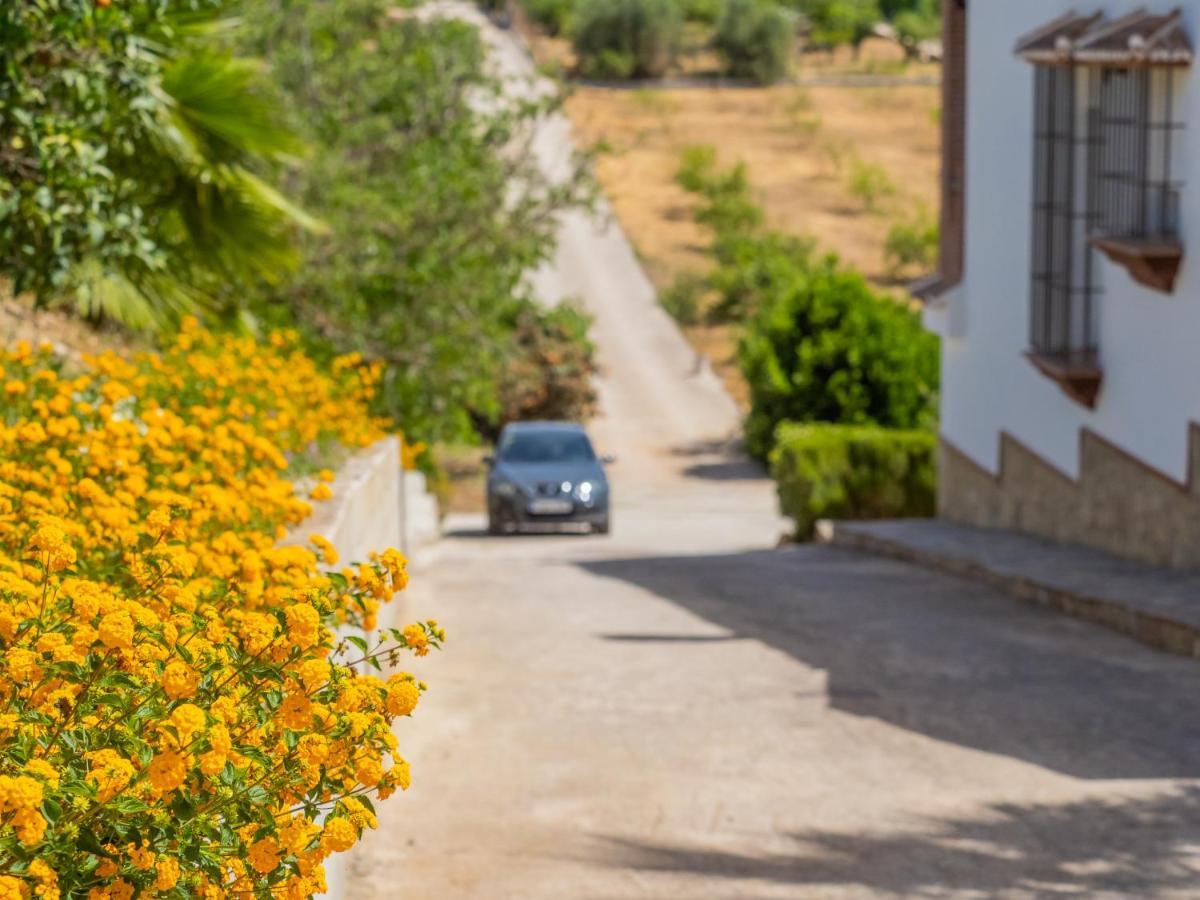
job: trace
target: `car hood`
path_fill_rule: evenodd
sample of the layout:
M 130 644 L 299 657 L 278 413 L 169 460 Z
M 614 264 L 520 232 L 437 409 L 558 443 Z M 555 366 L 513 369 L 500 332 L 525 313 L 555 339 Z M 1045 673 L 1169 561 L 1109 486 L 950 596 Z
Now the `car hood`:
M 516 484 L 524 488 L 532 488 L 539 484 L 570 482 L 573 486 L 587 480 L 598 486 L 606 485 L 606 475 L 600 463 L 565 464 L 561 463 L 539 464 L 522 464 L 498 463 L 493 470 L 492 477 L 497 480 L 506 481 Z

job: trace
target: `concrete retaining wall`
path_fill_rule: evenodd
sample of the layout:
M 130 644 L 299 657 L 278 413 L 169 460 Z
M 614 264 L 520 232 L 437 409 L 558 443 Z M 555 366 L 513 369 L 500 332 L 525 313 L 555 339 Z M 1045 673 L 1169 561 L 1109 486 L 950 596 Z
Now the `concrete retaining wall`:
M 337 548 L 341 563 L 348 563 L 365 560 L 370 552 L 396 547 L 409 556 L 439 540 L 440 520 L 437 502 L 422 473 L 401 470 L 399 438 L 388 437 L 358 452 L 339 469 L 332 487 L 333 499 L 314 503 L 314 513 L 293 531 L 285 543 L 304 543 L 312 533 L 324 536 Z
M 339 554 L 339 565 L 366 560 L 371 552 L 395 547 L 411 557 L 440 538 L 440 523 L 437 500 L 429 490 L 423 473 L 403 471 L 400 464 L 400 440 L 392 436 L 358 452 L 340 468 L 332 486 L 334 497 L 328 501 L 314 503 L 314 514 L 295 529 L 284 543 L 305 543 L 311 534 L 321 534 L 335 546 Z M 326 863 L 327 897 L 347 900 L 344 888 L 345 854 L 334 854 Z

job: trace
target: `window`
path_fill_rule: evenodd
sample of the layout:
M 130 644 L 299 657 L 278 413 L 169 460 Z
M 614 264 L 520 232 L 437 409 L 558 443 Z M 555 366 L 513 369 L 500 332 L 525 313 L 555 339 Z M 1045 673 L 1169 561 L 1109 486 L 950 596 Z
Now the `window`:
M 579 464 L 595 462 L 596 457 L 589 440 L 582 432 L 559 430 L 525 431 L 509 434 L 499 448 L 498 455 L 502 462 L 513 464 L 539 464 L 560 463 Z
M 1077 370 L 1098 369 L 1093 310 L 1094 286 L 1092 255 L 1087 242 L 1093 217 L 1087 208 L 1090 153 L 1086 129 L 1080 126 L 1077 97 L 1082 79 L 1073 66 L 1037 66 L 1035 74 L 1034 169 L 1031 286 L 1030 347 L 1041 361 Z
M 1017 53 L 1034 65 L 1034 159 L 1032 217 L 1030 360 L 1077 401 L 1093 406 L 1102 380 L 1097 326 L 1096 250 L 1126 268 L 1139 283 L 1170 293 L 1182 255 L 1178 237 L 1180 183 L 1174 178 L 1176 119 L 1177 71 L 1191 61 L 1191 48 L 1181 29 L 1179 12 L 1157 17 L 1141 11 L 1108 23 L 1100 16 L 1065 15 L 1018 42 Z
M 1180 183 L 1174 179 L 1175 135 L 1183 126 L 1174 117 L 1177 72 L 1176 68 L 1133 67 L 1091 67 L 1095 108 L 1094 114 L 1097 151 L 1096 221 L 1091 243 L 1117 263 L 1125 266 L 1136 280 L 1160 291 L 1171 292 L 1183 251 L 1179 242 Z

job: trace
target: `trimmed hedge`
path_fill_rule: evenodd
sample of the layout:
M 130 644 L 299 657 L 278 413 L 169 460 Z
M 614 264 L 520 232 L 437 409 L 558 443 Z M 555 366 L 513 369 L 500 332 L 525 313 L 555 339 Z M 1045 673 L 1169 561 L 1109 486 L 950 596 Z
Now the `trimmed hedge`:
M 573 26 L 574 47 L 582 74 L 595 78 L 612 78 L 659 77 L 665 74 L 674 63 L 682 36 L 683 24 L 682 10 L 676 0 L 589 0 L 578 7 Z
M 933 516 L 936 505 L 936 437 L 928 431 L 822 424 L 810 425 L 786 422 L 779 426 L 769 461 L 784 514 L 794 519 L 797 539 L 810 539 L 818 519 L 868 519 Z

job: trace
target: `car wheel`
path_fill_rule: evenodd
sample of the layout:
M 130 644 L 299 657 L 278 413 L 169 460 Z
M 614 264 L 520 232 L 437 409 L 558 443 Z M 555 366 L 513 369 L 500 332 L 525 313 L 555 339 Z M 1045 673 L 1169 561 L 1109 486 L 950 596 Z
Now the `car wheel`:
M 510 534 L 514 530 L 511 526 L 511 516 L 507 516 L 498 510 L 489 510 L 488 517 L 488 534 L 492 536 L 504 536 Z
M 594 534 L 606 535 L 610 533 L 610 518 L 607 516 L 596 522 L 592 526 L 592 530 Z

